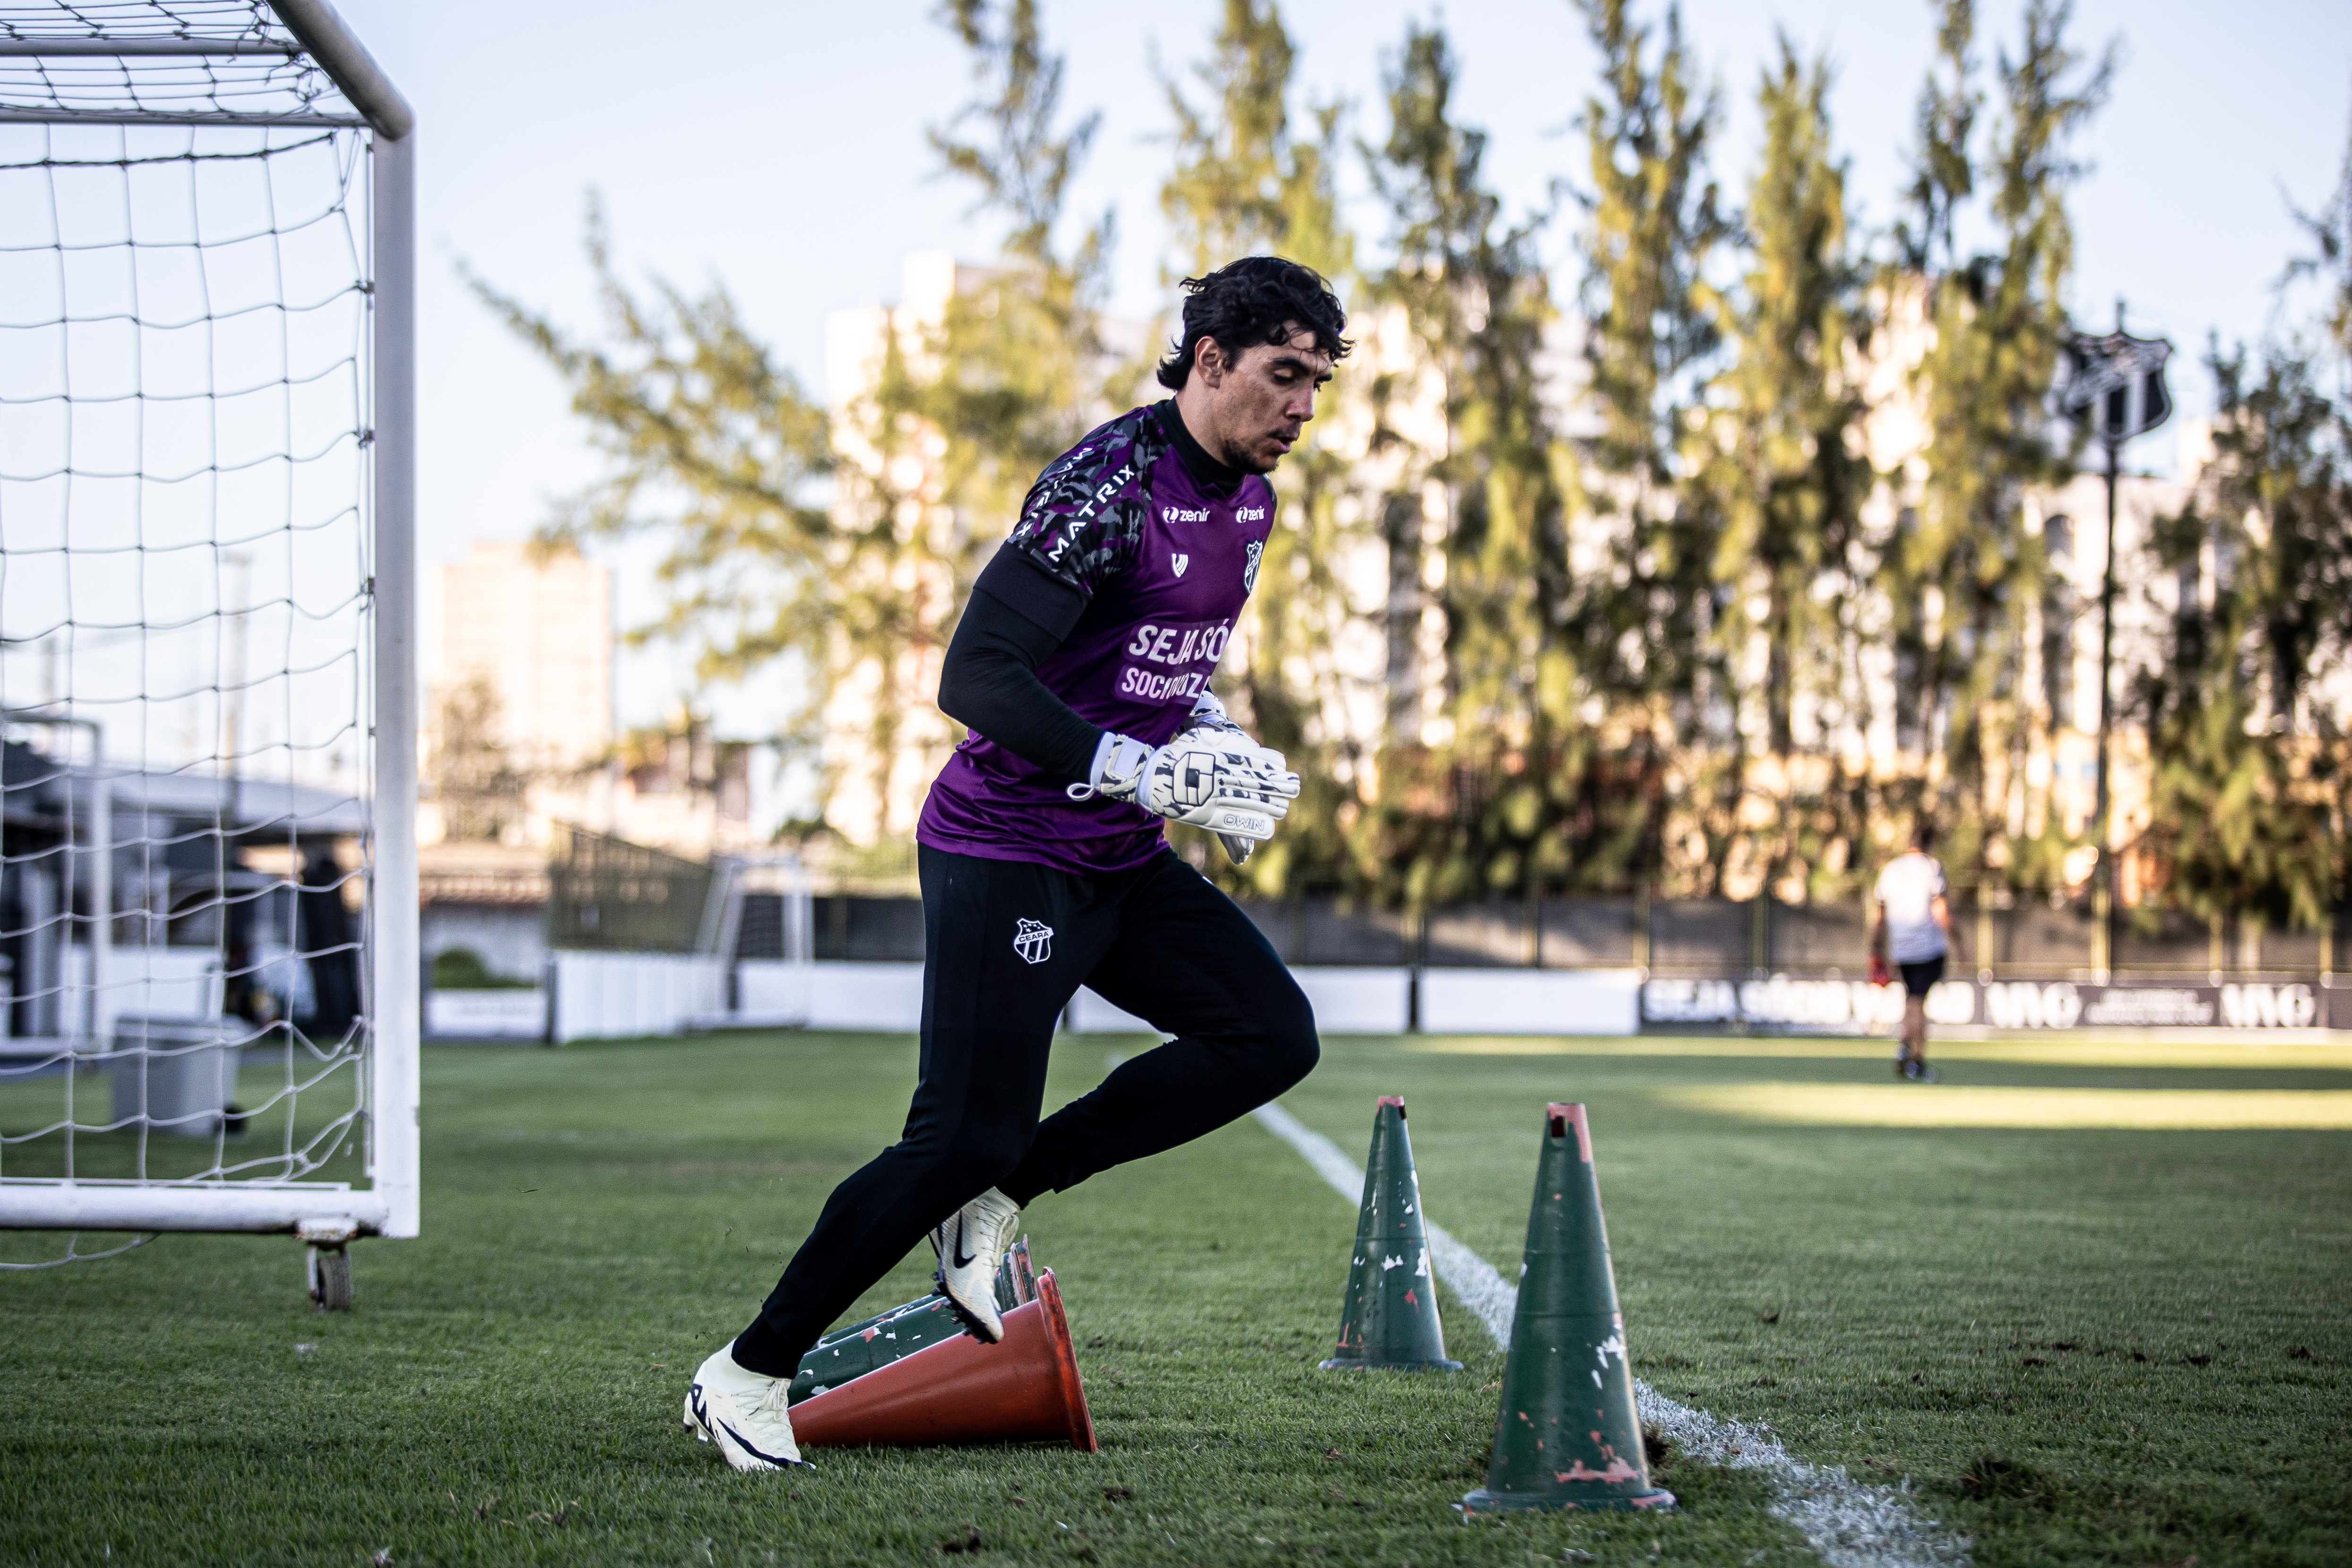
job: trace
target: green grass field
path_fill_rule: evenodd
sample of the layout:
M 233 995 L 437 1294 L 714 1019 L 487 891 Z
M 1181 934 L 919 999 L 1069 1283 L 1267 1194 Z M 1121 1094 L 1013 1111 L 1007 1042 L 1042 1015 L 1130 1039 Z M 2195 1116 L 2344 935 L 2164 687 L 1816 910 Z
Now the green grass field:
M 1463 1523 L 1450 1505 L 1482 1479 L 1502 1354 L 1449 1296 L 1449 1339 L 1468 1369 L 1451 1377 L 1325 1373 L 1355 1215 L 1294 1152 L 1254 1121 L 1035 1205 L 1024 1226 L 1063 1284 L 1103 1447 L 827 1452 L 792 1476 L 737 1477 L 677 1427 L 685 1374 L 749 1315 L 835 1179 L 893 1136 L 913 1071 L 909 1039 L 804 1035 L 426 1054 L 425 1238 L 355 1247 L 358 1310 L 330 1318 L 306 1305 L 298 1247 L 284 1238 L 169 1237 L 117 1259 L 0 1279 L 0 1563 L 933 1563 L 976 1531 L 983 1560 L 1009 1563 L 1796 1563 L 1812 1561 L 1756 1475 L 1665 1458 L 1658 1475 L 1685 1503 L 1671 1517 L 1547 1516 Z M 1404 1092 L 1431 1216 L 1514 1277 L 1544 1100 L 1589 1103 L 1636 1373 L 1685 1404 L 1770 1425 L 1797 1456 L 1913 1489 L 1922 1511 L 1971 1536 L 1977 1563 L 2346 1564 L 2352 1549 L 2352 1132 L 2342 1126 L 2352 1051 L 1981 1049 L 1946 1056 L 1947 1083 L 1895 1100 L 1876 1047 L 1813 1043 L 1338 1040 L 1287 1107 L 1360 1159 L 1376 1093 Z M 1055 1098 L 1082 1092 L 1125 1041 L 1078 1037 L 1058 1050 Z M 905 1263 L 867 1305 L 919 1295 L 929 1258 Z M 1888 1125 L 1909 1103 L 1948 1107 L 1964 1126 Z M 0 1126 L 19 1131 L 37 1083 L 0 1097 Z M 60 1237 L 0 1237 L 0 1258 L 52 1252 Z M 2154 1121 L 2202 1126 L 2002 1125 L 2003 1121 Z

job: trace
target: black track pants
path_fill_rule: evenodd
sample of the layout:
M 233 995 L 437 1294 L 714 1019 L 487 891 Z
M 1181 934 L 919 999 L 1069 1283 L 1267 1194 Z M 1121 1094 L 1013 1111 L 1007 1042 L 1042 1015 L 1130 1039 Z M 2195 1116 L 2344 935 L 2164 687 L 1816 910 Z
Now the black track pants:
M 1126 873 L 1081 877 L 1027 863 L 970 857 L 923 847 L 918 852 L 928 940 L 919 1082 L 901 1139 L 840 1184 L 751 1326 L 735 1341 L 734 1358 L 750 1371 L 787 1376 L 828 1326 L 959 1206 L 994 1185 L 1019 1203 L 1196 1138 L 1276 1098 L 1310 1072 L 1320 1053 L 1310 1006 L 1271 947 L 1240 909 L 1170 851 Z M 1091 1092 L 1039 1122 L 1051 1041 L 1059 1015 L 1081 984 L 1177 1038 L 1124 1062 Z

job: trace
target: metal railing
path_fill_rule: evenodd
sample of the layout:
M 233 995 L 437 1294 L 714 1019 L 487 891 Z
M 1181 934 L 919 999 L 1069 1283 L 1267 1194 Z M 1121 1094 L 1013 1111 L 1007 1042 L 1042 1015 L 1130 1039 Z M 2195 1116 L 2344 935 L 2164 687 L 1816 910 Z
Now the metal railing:
M 1441 907 L 1418 913 L 1365 908 L 1334 899 L 1310 897 L 1242 904 L 1286 963 L 1315 965 L 1641 970 L 1659 977 L 1738 977 L 1775 973 L 1859 977 L 1868 964 L 1868 910 L 1862 902 L 1797 905 L 1776 900 L 1522 899 Z M 2115 922 L 2112 973 L 2206 983 L 2221 974 L 2332 975 L 2342 936 L 2352 936 L 2352 912 L 2338 914 L 2336 931 L 2264 930 L 2249 921 L 2208 922 L 2174 911 L 2124 911 Z M 2095 973 L 2095 921 L 2087 900 L 1977 908 L 1971 889 L 1954 894 L 1961 970 L 2012 979 L 2089 979 Z M 811 900 L 811 949 L 820 960 L 911 962 L 924 957 L 921 903 L 915 898 L 839 893 Z M 740 957 L 771 957 L 754 934 L 767 929 L 748 908 Z

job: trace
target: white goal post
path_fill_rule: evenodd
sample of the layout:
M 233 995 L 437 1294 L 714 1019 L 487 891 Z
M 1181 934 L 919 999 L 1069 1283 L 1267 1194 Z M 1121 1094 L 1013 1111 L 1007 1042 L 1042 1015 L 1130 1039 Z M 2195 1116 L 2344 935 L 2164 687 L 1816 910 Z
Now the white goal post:
M 327 0 L 0 0 L 0 1232 L 289 1232 L 333 1250 L 354 1236 L 419 1233 L 419 959 L 416 858 L 415 148 L 413 110 Z

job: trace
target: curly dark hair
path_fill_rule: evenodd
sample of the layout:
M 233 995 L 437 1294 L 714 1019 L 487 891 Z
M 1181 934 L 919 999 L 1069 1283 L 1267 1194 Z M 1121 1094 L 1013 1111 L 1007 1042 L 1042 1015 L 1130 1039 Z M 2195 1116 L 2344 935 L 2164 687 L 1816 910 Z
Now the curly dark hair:
M 1254 256 L 1234 261 L 1202 277 L 1181 280 L 1186 296 L 1181 338 L 1158 367 L 1157 380 L 1171 390 L 1181 389 L 1187 382 L 1201 338 L 1212 338 L 1231 360 L 1253 346 L 1285 342 L 1301 328 L 1314 332 L 1317 349 L 1335 361 L 1347 355 L 1353 344 L 1342 335 L 1346 325 L 1345 309 L 1327 280 L 1309 268 L 1279 257 Z

